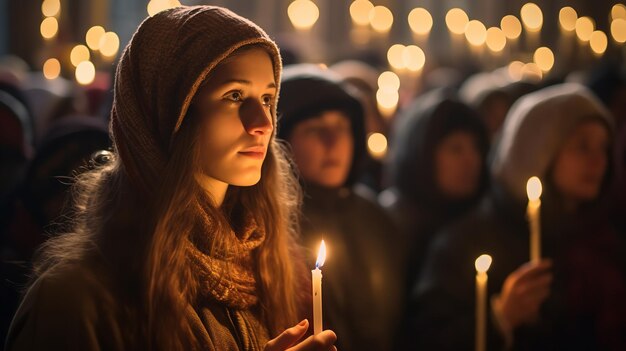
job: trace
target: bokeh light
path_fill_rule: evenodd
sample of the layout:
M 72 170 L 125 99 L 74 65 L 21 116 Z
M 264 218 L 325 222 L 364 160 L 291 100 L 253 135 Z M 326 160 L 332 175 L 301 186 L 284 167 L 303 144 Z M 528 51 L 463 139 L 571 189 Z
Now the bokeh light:
M 55 58 L 49 58 L 44 62 L 43 69 L 43 73 L 45 78 L 50 80 L 55 79 L 60 76 L 61 68 L 60 61 Z
M 559 22 L 562 29 L 569 32 L 574 31 L 576 27 L 576 22 L 578 18 L 578 15 L 574 8 L 567 6 L 569 7 L 563 7 L 559 12 Z
M 92 26 L 87 32 L 85 37 L 87 46 L 91 49 L 95 51 L 99 50 L 100 44 L 100 40 L 105 33 L 105 29 L 103 27 L 99 26 Z
M 376 6 L 370 10 L 369 17 L 372 28 L 376 31 L 380 33 L 384 33 L 388 32 L 391 28 L 393 23 L 393 15 L 391 11 L 387 7 L 383 6 Z
M 409 13 L 408 18 L 408 22 L 410 27 L 412 31 L 416 34 L 422 35 L 427 34 L 431 31 L 433 24 L 433 19 L 430 13 L 426 9 L 422 8 L 415 8 Z
M 387 53 L 387 58 L 390 66 L 396 69 L 402 69 L 406 67 L 404 62 L 403 55 L 405 48 L 405 46 L 401 44 L 393 44 L 389 49 Z
M 500 25 L 500 27 L 504 34 L 508 39 L 515 39 L 520 36 L 522 31 L 522 27 L 521 23 L 518 18 L 512 15 L 507 15 L 502 18 Z
M 590 40 L 592 34 L 595 29 L 595 24 L 593 20 L 589 17 L 581 17 L 577 19 L 575 29 L 577 37 L 582 41 L 586 42 Z
M 537 4 L 533 3 L 527 3 L 522 6 L 520 13 L 522 21 L 527 30 L 535 32 L 541 30 L 543 23 L 543 15 L 541 10 Z
M 48 39 L 54 38 L 56 35 L 58 31 L 58 22 L 56 18 L 54 17 L 46 17 L 42 22 L 40 26 L 40 32 L 43 38 Z
M 75 67 L 79 65 L 82 61 L 86 61 L 90 59 L 90 53 L 88 48 L 84 45 L 77 45 L 72 48 L 72 49 L 70 53 L 70 60 L 73 66 Z
M 409 45 L 404 49 L 403 54 L 403 58 L 404 64 L 407 69 L 411 71 L 419 71 L 424 67 L 425 63 L 425 55 L 423 50 L 419 47 L 415 45 Z
M 547 72 L 551 70 L 554 65 L 555 59 L 554 54 L 550 48 L 546 47 L 541 47 L 536 49 L 533 56 L 533 60 L 537 67 L 543 72 Z
M 119 49 L 120 41 L 119 43 L 119 38 L 116 33 L 112 32 L 106 32 L 101 38 L 99 44 L 99 48 L 102 55 L 106 57 L 112 57 L 116 55 Z
M 469 18 L 465 11 L 459 8 L 453 8 L 447 12 L 445 19 L 447 27 L 452 33 L 457 34 L 464 34 L 466 26 L 469 21 Z
M 480 46 L 484 44 L 486 40 L 487 36 L 487 32 L 486 28 L 483 23 L 477 20 L 472 20 L 467 23 L 465 30 L 465 36 L 467 40 L 471 45 L 476 46 Z
M 356 24 L 364 26 L 369 24 L 369 12 L 373 9 L 374 5 L 370 1 L 366 0 L 355 0 L 350 6 L 350 13 L 351 17 Z
M 613 38 L 616 42 L 621 44 L 626 42 L 626 20 L 617 18 L 619 19 L 617 19 L 613 20 L 611 24 L 611 34 Z
M 289 5 L 288 10 L 288 16 L 291 22 L 295 28 L 302 30 L 310 29 L 317 21 L 319 17 L 319 8 L 312 1 L 308 0 L 295 0 Z
M 91 61 L 84 61 L 79 63 L 75 71 L 75 77 L 77 82 L 82 85 L 87 85 L 93 82 L 95 78 L 95 67 Z
M 506 45 L 506 37 L 500 28 L 492 27 L 487 30 L 486 37 L 486 44 L 489 49 L 494 52 L 501 52 Z
M 602 31 L 596 30 L 591 35 L 589 43 L 592 50 L 596 55 L 600 55 L 604 54 L 608 46 L 608 39 L 606 34 Z

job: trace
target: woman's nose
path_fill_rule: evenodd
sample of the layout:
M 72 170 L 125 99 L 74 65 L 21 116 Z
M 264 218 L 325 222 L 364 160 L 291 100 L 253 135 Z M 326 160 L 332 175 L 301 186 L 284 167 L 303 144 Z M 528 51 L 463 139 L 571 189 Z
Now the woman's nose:
M 243 103 L 240 111 L 242 122 L 246 131 L 252 135 L 263 135 L 271 133 L 273 130 L 273 119 L 271 111 L 264 105 L 261 102 L 251 99 Z

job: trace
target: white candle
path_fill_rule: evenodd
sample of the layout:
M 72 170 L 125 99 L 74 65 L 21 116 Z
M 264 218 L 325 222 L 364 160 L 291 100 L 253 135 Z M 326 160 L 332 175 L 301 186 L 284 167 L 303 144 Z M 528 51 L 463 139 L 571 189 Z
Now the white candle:
M 527 194 L 529 200 L 527 210 L 527 218 L 529 223 L 530 235 L 530 258 L 531 262 L 538 262 L 541 257 L 541 237 L 540 214 L 541 201 L 540 199 L 542 192 L 542 184 L 538 177 L 531 177 L 527 183 Z
M 319 334 L 322 330 L 323 326 L 322 307 L 322 273 L 320 269 L 323 265 L 325 260 L 326 254 L 326 247 L 324 241 L 322 240 L 319 250 L 315 269 L 311 271 L 312 275 L 312 290 L 313 306 L 314 334 Z
M 488 279 L 487 272 L 492 262 L 491 256 L 484 254 L 476 258 L 475 267 L 477 272 L 476 277 L 476 309 L 475 342 L 475 351 L 486 351 L 486 337 L 487 303 L 487 283 Z

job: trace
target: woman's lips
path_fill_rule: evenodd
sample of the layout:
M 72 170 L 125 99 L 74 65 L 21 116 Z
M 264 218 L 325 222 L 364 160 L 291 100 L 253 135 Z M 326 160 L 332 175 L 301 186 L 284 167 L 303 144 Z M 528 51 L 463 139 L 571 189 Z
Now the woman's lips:
M 264 152 L 247 152 L 241 151 L 240 154 L 245 156 L 257 159 L 263 159 L 265 154 Z
M 255 147 L 250 147 L 245 149 L 241 151 L 239 151 L 239 154 L 249 157 L 257 159 L 263 159 L 265 156 L 266 148 L 263 146 L 253 146 Z

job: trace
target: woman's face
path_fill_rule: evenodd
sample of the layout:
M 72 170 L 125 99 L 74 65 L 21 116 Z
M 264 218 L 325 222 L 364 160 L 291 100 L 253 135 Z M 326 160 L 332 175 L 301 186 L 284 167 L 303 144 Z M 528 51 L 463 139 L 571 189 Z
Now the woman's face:
M 252 186 L 260 180 L 262 164 L 266 156 L 273 129 L 272 109 L 275 102 L 275 96 L 277 91 L 272 62 L 267 52 L 259 47 L 240 52 L 219 65 L 195 97 L 194 108 L 201 119 L 198 143 L 203 179 L 209 178 L 225 184 L 241 186 Z
M 462 199 L 474 195 L 478 188 L 481 175 L 482 158 L 475 136 L 468 132 L 462 131 L 456 131 L 449 134 L 440 141 L 435 151 L 435 178 L 438 188 L 446 197 L 454 199 Z
M 326 187 L 340 187 L 345 183 L 351 167 L 353 156 L 353 138 L 350 119 L 343 112 L 332 110 L 323 113 L 317 117 L 307 119 L 299 123 L 294 127 L 288 140 L 292 149 L 294 160 L 302 177 L 307 181 Z
M 581 123 L 566 140 L 556 157 L 552 172 L 553 182 L 559 192 L 567 199 L 578 202 L 593 200 L 598 196 L 607 167 L 607 163 L 609 143 L 609 134 L 605 126 L 597 122 L 591 122 Z

